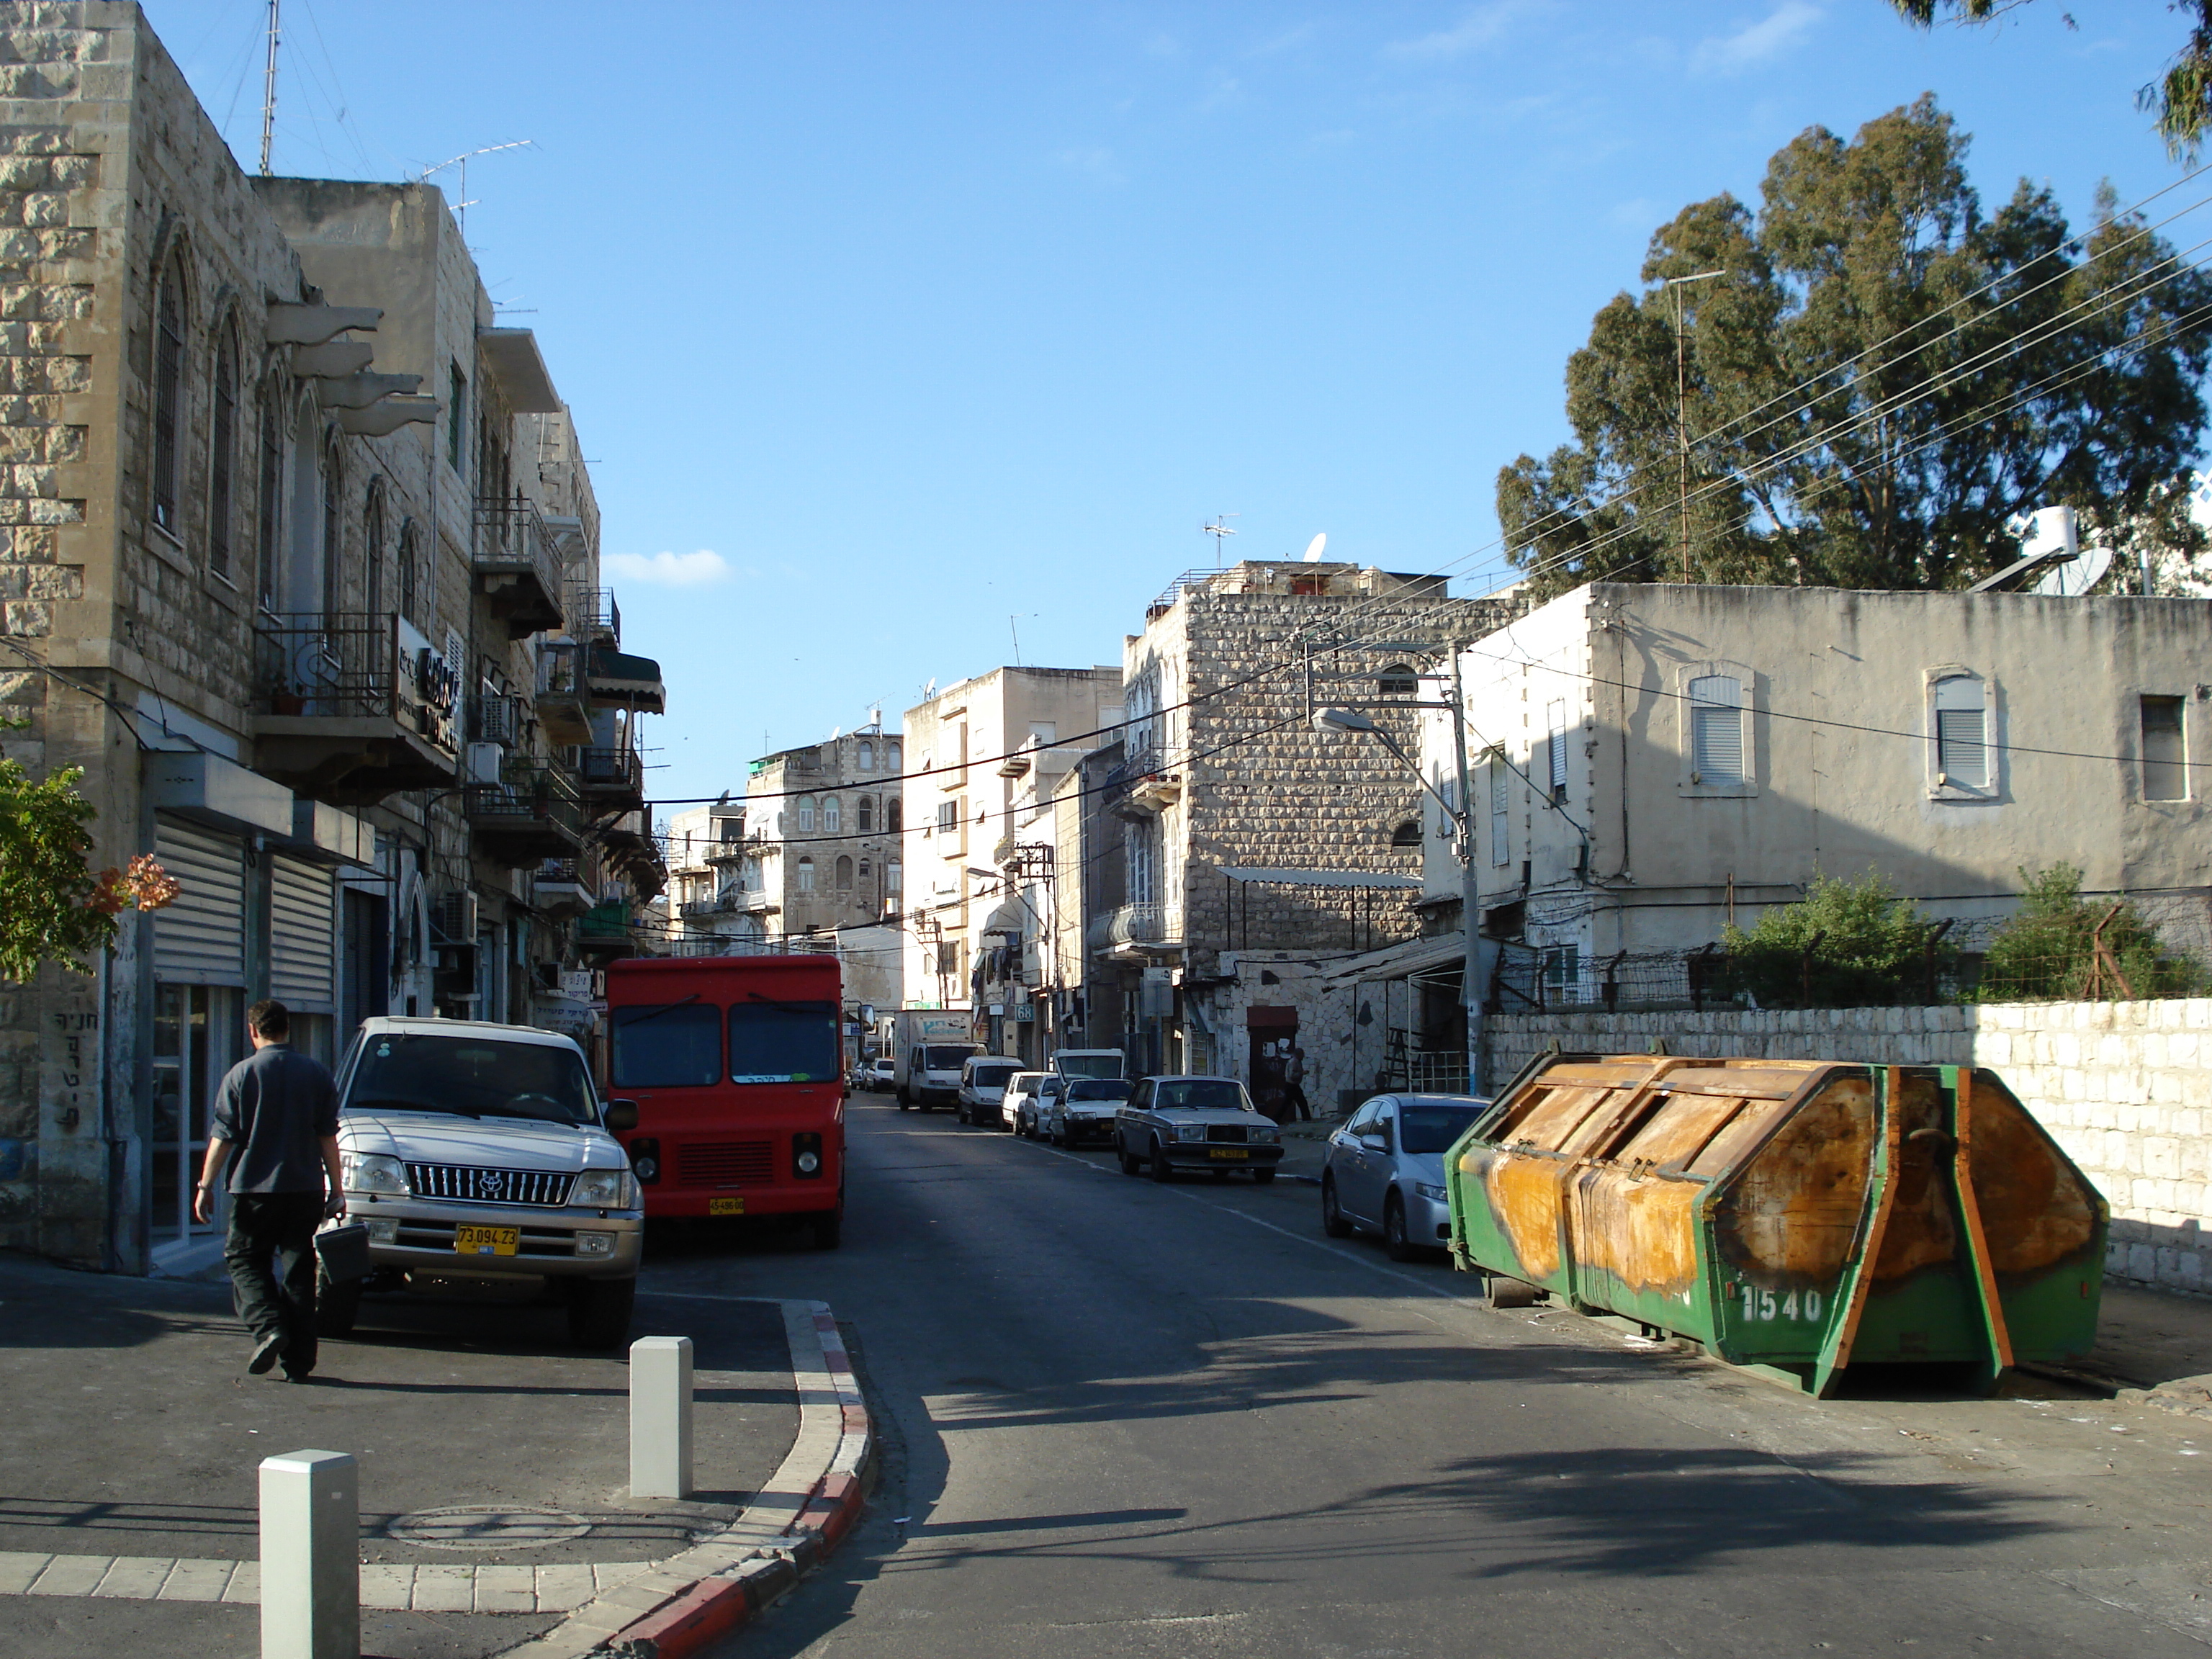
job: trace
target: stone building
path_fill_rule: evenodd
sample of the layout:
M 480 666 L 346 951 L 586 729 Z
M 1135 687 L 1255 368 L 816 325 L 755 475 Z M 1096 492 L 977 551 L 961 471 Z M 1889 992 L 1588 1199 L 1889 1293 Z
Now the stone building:
M 1255 562 L 1181 577 L 1149 607 L 1145 630 L 1125 643 L 1123 750 L 1088 808 L 1123 818 L 1121 902 L 1089 918 L 1091 979 L 1117 978 L 1121 1030 L 1110 1035 L 1092 1013 L 1088 1040 L 1121 1042 L 1135 1070 L 1205 1070 L 1245 1078 L 1266 1105 L 1279 1100 L 1285 1067 L 1297 1062 L 1308 1099 L 1322 1103 L 1349 1085 L 1350 1030 L 1301 1006 L 1285 987 L 1325 961 L 1412 938 L 1420 928 L 1421 817 L 1418 778 L 1381 743 L 1315 732 L 1309 714 L 1325 705 L 1363 708 L 1408 751 L 1418 744 L 1419 663 L 1449 644 L 1489 634 L 1523 608 L 1516 597 L 1455 600 L 1441 578 L 1393 574 L 1347 563 Z
M 903 724 L 909 769 L 903 779 L 908 882 L 905 1006 L 969 1011 L 976 1037 L 993 1051 L 1036 1058 L 1053 1045 L 1067 1003 L 1041 971 L 1038 947 L 1051 902 L 1040 890 L 1058 884 L 1051 837 L 1017 835 L 1044 816 L 1062 780 L 1121 720 L 1121 673 L 1114 668 L 1063 669 L 1006 665 L 963 681 L 907 711 Z
M 99 1267 L 185 1269 L 213 1258 L 218 1234 L 191 1220 L 186 1202 L 216 1081 L 243 1048 L 242 1009 L 268 994 L 292 1005 L 301 1046 L 331 1059 L 366 1013 L 440 1010 L 529 1019 L 538 988 L 575 992 L 576 940 L 541 907 L 534 874 L 548 856 L 585 857 L 591 823 L 563 767 L 562 737 L 545 726 L 534 638 L 564 628 L 569 574 L 596 583 L 596 514 L 579 465 L 561 486 L 570 516 L 592 526 L 557 546 L 516 458 L 526 419 L 567 420 L 526 331 L 501 330 L 435 189 L 248 178 L 135 6 L 86 2 L 37 7 L 39 27 L 13 34 L 0 141 L 0 702 L 15 722 L 5 748 L 34 771 L 81 766 L 99 866 L 152 852 L 182 884 L 173 906 L 125 915 L 115 945 L 82 978 L 50 967 L 31 985 L 0 987 L 0 1243 Z

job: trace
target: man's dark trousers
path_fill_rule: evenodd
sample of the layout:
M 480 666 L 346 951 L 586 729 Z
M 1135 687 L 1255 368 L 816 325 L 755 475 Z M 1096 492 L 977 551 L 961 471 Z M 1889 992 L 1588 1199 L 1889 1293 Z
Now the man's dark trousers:
M 282 1334 L 286 1339 L 280 1359 L 287 1373 L 303 1374 L 313 1370 L 318 1352 L 314 1322 L 318 1264 L 313 1240 L 325 1208 L 324 1196 L 319 1191 L 232 1194 L 226 1253 L 238 1314 L 258 1343 L 270 1334 Z

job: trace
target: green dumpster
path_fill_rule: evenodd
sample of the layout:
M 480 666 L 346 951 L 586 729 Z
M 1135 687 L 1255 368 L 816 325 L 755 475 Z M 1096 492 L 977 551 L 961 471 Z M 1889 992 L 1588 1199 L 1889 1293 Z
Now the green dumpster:
M 1454 1261 L 1462 1267 L 1546 1289 L 1578 1310 L 1610 1312 L 1700 1343 L 1711 1354 L 1826 1395 L 1848 1364 L 1971 1364 L 1988 1388 L 2014 1363 L 2057 1363 L 2086 1353 L 2095 1340 L 2108 1212 L 2100 1195 L 1990 1070 L 1732 1059 L 1557 1054 L 1542 1058 L 1516 1079 L 1446 1156 Z

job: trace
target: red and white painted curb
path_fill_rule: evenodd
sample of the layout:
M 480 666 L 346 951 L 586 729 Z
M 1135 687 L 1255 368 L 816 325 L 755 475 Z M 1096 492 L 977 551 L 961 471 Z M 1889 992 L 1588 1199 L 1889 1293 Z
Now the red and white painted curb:
M 595 1598 L 554 1630 L 510 1651 L 506 1659 L 580 1659 L 593 1653 L 621 1659 L 684 1659 L 751 1619 L 790 1589 L 843 1540 L 857 1518 L 875 1472 L 876 1445 L 868 1413 L 832 1311 L 819 1302 L 785 1301 L 783 1309 L 801 1418 L 792 1450 L 740 1518 L 726 1530 Z

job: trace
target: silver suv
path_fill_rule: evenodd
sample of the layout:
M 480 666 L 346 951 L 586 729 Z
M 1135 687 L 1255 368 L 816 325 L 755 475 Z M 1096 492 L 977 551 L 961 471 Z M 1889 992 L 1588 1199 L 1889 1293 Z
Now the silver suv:
M 322 1285 L 317 1322 L 324 1334 L 343 1335 L 353 1327 L 363 1290 L 423 1289 L 441 1281 L 508 1282 L 518 1291 L 553 1291 L 566 1303 L 572 1340 L 588 1348 L 618 1347 L 628 1335 L 644 1230 L 640 1189 L 623 1148 L 608 1131 L 635 1127 L 635 1108 L 626 1102 L 600 1105 L 580 1048 L 569 1037 L 535 1028 L 441 1019 L 378 1017 L 365 1022 L 341 1065 L 339 1148 L 349 1218 L 368 1228 L 369 1278 Z

